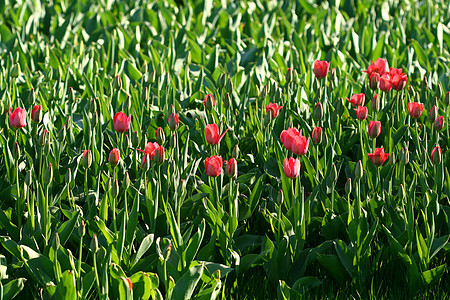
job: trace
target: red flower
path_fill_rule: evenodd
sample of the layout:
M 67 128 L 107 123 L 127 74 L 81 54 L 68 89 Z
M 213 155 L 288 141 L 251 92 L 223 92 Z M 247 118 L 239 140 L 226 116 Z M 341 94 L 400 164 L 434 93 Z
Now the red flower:
M 26 126 L 26 111 L 20 107 L 18 107 L 13 111 L 13 113 L 11 108 L 9 108 L 10 125 L 15 128 L 21 128 Z
M 237 178 L 238 170 L 237 162 L 235 158 L 231 158 L 229 161 L 225 161 L 226 166 L 225 168 L 225 172 L 227 176 Z
M 291 158 L 285 158 L 284 163 L 284 171 L 285 175 L 289 178 L 295 178 L 299 176 L 300 172 L 300 167 L 301 167 L 299 159 L 297 158 L 289 157 Z
M 228 129 L 220 135 L 218 125 L 216 124 L 207 124 L 205 130 L 205 134 L 206 140 L 209 144 L 214 145 L 215 145 L 219 144 L 222 139 L 228 130 Z
M 158 143 L 154 142 L 155 143 L 149 142 L 146 145 L 144 150 L 136 149 L 138 150 L 146 155 L 148 155 L 150 160 L 153 160 L 156 151 L 159 146 Z
M 37 105 L 33 107 L 31 115 L 31 119 L 36 123 L 39 123 L 41 121 L 42 117 L 42 107 L 41 105 Z
M 155 149 L 154 158 L 153 158 L 156 163 L 158 164 L 162 164 L 164 162 L 165 158 L 165 150 L 163 146 L 161 146 L 157 145 L 159 146 Z
M 269 105 L 266 106 L 266 113 L 270 113 L 272 114 L 272 118 L 276 118 L 280 109 L 283 107 L 281 106 L 279 106 L 275 103 L 271 103 L 270 101 Z
M 315 127 L 312 132 L 312 140 L 313 144 L 317 145 L 321 143 L 322 139 L 323 129 L 320 127 Z
M 298 155 L 303 155 L 307 153 L 310 139 L 303 136 L 301 130 L 299 131 L 295 128 L 290 128 L 287 130 L 283 130 L 280 136 L 280 138 L 284 146 L 287 150 L 289 150 Z
M 352 105 L 354 107 L 359 106 L 363 106 L 365 102 L 365 94 L 363 93 L 359 93 L 361 94 L 356 94 L 352 95 L 351 99 L 347 99 Z
M 386 60 L 381 58 L 379 58 L 374 62 L 373 60 L 371 65 L 369 65 L 368 70 L 363 72 L 367 73 L 369 78 L 371 78 L 373 73 L 378 73 L 380 77 L 381 76 L 385 74 L 386 74 Z
M 441 162 L 441 158 L 442 150 L 439 146 L 437 146 L 432 150 L 431 155 L 431 160 L 433 163 L 433 164 L 437 165 Z M 437 149 L 439 153 L 435 153 L 436 151 Z
M 370 121 L 368 127 L 368 133 L 369 137 L 373 139 L 377 137 L 378 137 L 381 132 L 381 122 L 379 121 Z
M 368 153 L 368 155 L 374 165 L 378 167 L 379 166 L 380 166 L 388 159 L 389 155 L 389 153 L 384 153 L 384 148 L 376 148 L 374 152 L 375 153 Z
M 370 75 L 369 85 L 372 90 L 374 90 L 378 89 L 379 86 L 380 76 L 378 73 L 375 72 Z
M 371 104 L 371 109 L 376 112 L 380 109 L 380 100 L 378 94 L 376 94 L 373 98 Z
M 120 159 L 120 153 L 119 149 L 115 148 L 114 148 L 110 151 L 109 156 L 109 162 L 112 166 L 116 166 L 119 163 Z
M 390 82 L 392 86 L 395 90 L 401 90 L 405 87 L 408 80 L 408 78 L 406 74 L 402 72 L 402 69 L 400 68 L 398 69 L 394 68 L 390 68 L 389 74 L 390 76 Z
M 207 157 L 205 160 L 205 171 L 208 176 L 212 177 L 216 177 L 220 175 L 222 171 L 222 167 L 223 163 L 222 158 L 223 157 L 215 155 L 211 157 Z
M 363 106 L 359 106 L 355 109 L 354 109 L 356 113 L 357 119 L 361 120 L 361 121 L 366 119 L 368 115 L 368 111 L 367 107 Z
M 440 116 L 436 118 L 434 123 L 434 127 L 437 131 L 441 131 L 444 125 L 444 117 L 442 116 Z
M 389 92 L 392 88 L 391 81 L 390 83 L 390 78 L 388 74 L 385 74 L 380 77 L 379 86 L 380 90 L 384 91 L 385 92 Z
M 313 71 L 316 77 L 320 79 L 326 77 L 328 73 L 330 65 L 330 63 L 326 61 L 321 61 L 317 60 L 316 62 L 315 60 Z
M 178 128 L 179 124 L 179 119 L 177 114 L 175 113 L 173 113 L 169 115 L 168 120 L 168 124 L 171 131 L 175 131 Z
M 118 132 L 125 132 L 129 130 L 129 128 L 131 121 L 131 115 L 127 117 L 125 113 L 121 112 L 119 112 L 115 114 L 113 122 L 114 122 L 114 129 Z
M 207 94 L 204 99 L 204 105 L 206 109 L 211 110 L 215 105 L 215 100 L 212 94 Z
M 424 104 L 416 102 L 409 102 L 408 105 L 409 115 L 410 113 L 411 118 L 415 119 L 419 118 L 422 114 L 424 108 Z

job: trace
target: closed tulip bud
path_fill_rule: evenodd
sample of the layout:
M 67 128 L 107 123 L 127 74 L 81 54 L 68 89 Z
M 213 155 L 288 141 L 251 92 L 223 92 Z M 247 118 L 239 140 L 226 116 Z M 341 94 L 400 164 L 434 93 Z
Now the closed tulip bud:
M 358 106 L 358 107 L 354 109 L 356 113 L 357 119 L 361 121 L 365 120 L 366 119 L 368 115 L 368 111 L 367 107 L 363 106 Z
M 159 78 L 161 76 L 164 71 L 164 67 L 161 61 L 160 61 L 157 66 L 156 70 L 156 74 Z
M 52 180 L 53 178 L 53 174 L 52 165 L 50 162 L 44 174 L 43 179 L 43 180 L 45 184 L 49 184 Z
M 255 96 L 254 94 L 255 98 L 259 98 L 260 96 L 260 91 L 258 87 L 259 86 L 255 86 Z
M 20 66 L 17 62 L 16 65 L 15 63 L 11 69 L 10 75 L 12 78 L 16 78 L 20 76 L 21 70 L 20 71 Z
M 158 164 L 160 165 L 164 163 L 165 159 L 165 150 L 163 146 L 160 146 L 156 149 L 155 154 L 153 160 Z
M 322 143 L 320 143 L 324 146 L 327 146 L 328 144 L 328 138 L 325 132 L 322 132 Z
M 42 119 L 42 106 L 40 105 L 36 105 L 32 110 L 31 117 L 33 122 L 38 123 L 40 123 Z
M 265 99 L 267 97 L 268 93 L 268 86 L 266 85 L 265 84 L 261 92 L 260 97 L 261 99 Z
M 31 170 L 28 170 L 26 174 L 25 180 L 25 184 L 28 186 L 30 186 L 32 183 L 32 177 Z
M 121 75 L 116 75 L 114 79 L 114 81 L 113 85 L 116 90 L 121 90 L 122 86 L 122 80 L 120 76 Z
M 438 112 L 438 109 L 436 105 L 435 105 L 430 109 L 429 118 L 430 122 L 432 122 L 434 123 L 435 119 L 436 120 Z
M 361 161 L 362 160 L 359 160 L 356 166 L 355 171 L 355 177 L 358 179 L 362 178 L 364 173 L 363 167 Z
M 426 91 L 428 88 L 428 80 L 426 76 L 424 76 L 422 83 L 422 89 Z
M 314 108 L 313 115 L 314 120 L 318 121 L 322 119 L 323 117 L 323 108 L 321 103 L 319 101 L 315 106 Z
M 448 91 L 448 93 L 447 91 L 444 99 L 444 103 L 448 106 L 450 105 L 450 91 Z
M 293 72 L 292 68 L 288 68 L 286 74 L 286 82 L 288 83 L 292 82 L 293 76 Z
M 217 84 L 219 89 L 221 89 L 225 86 L 227 77 L 226 74 L 222 74 L 218 79 Z
M 131 183 L 128 172 L 126 172 L 123 180 L 123 185 L 126 191 L 129 187 L 130 187 Z
M 284 200 L 284 195 L 282 190 L 281 189 L 278 193 L 277 198 L 277 202 L 279 205 L 283 204 Z
M 30 91 L 29 95 L 28 96 L 28 103 L 31 104 L 35 103 L 36 97 L 34 88 L 33 87 Z
M 144 87 L 141 94 L 141 100 L 143 103 L 147 103 L 146 102 L 148 99 L 149 95 L 148 88 L 146 87 Z
M 115 148 L 114 148 L 110 151 L 108 161 L 111 165 L 113 167 L 118 165 L 120 161 L 120 153 L 119 149 Z
M 441 131 L 443 129 L 444 125 L 445 121 L 444 123 L 444 117 L 442 116 L 438 116 L 440 117 L 437 117 L 434 123 L 434 127 L 437 131 Z
M 312 132 L 312 137 L 311 137 L 313 144 L 317 145 L 321 143 L 322 142 L 323 130 L 321 127 L 315 127 Z
M 368 127 L 368 134 L 371 139 L 374 139 L 378 137 L 381 132 L 381 122 L 379 121 L 370 121 Z
M 421 151 L 420 159 L 420 163 L 423 164 L 426 162 L 428 157 L 427 158 L 427 153 L 426 149 L 423 149 L 422 153 Z
M 81 220 L 80 225 L 78 228 L 78 233 L 80 237 L 84 237 L 84 236 L 86 232 L 86 225 L 84 221 L 85 220 Z
M 291 178 L 297 178 L 300 174 L 300 170 L 301 166 L 300 161 L 298 158 L 289 157 L 291 158 L 285 158 L 284 163 L 284 169 L 283 169 L 286 176 L 286 177 Z
M 94 234 L 91 241 L 90 246 L 91 251 L 95 254 L 96 253 L 98 252 L 99 248 L 98 243 L 98 239 L 96 234 Z
M 175 131 L 178 128 L 179 124 L 179 120 L 178 115 L 174 112 L 173 112 L 169 115 L 168 120 L 168 124 L 171 131 Z M 174 110 L 173 105 L 171 105 L 171 110 Z
M 372 90 L 377 90 L 379 86 L 380 76 L 379 74 L 375 72 L 376 73 L 372 73 L 370 77 L 369 85 Z
M 68 99 L 69 103 L 73 103 L 71 102 L 75 101 L 75 92 L 72 87 L 69 87 L 68 92 Z
M 407 165 L 409 162 L 409 152 L 407 148 L 402 148 L 402 150 L 400 156 L 400 160 L 402 164 Z
M 396 157 L 393 151 L 389 157 L 389 164 L 391 165 L 395 165 L 396 161 Z
M 338 175 L 337 170 L 335 164 L 333 164 L 332 169 L 330 173 L 330 180 L 333 182 L 335 182 L 337 178 Z
M 150 166 L 151 158 L 150 160 L 149 154 L 144 154 L 144 155 L 141 162 L 141 169 L 146 172 L 147 171 L 149 170 Z
M 55 232 L 53 241 L 52 246 L 55 251 L 59 249 L 60 245 L 60 240 L 58 232 Z
M 226 109 L 230 108 L 231 104 L 230 94 L 227 92 L 224 97 L 224 106 Z
M 406 198 L 406 192 L 404 187 L 403 184 L 400 184 L 399 190 L 398 191 L 398 195 L 399 199 L 403 199 Z
M 225 161 L 226 166 L 225 167 L 225 172 L 228 177 L 231 177 L 236 179 L 238 174 L 238 167 L 237 162 L 235 158 L 231 158 L 229 161 Z
M 119 188 L 118 181 L 119 180 L 115 179 L 112 184 L 111 191 L 111 195 L 114 199 L 115 198 L 117 197 L 119 193 Z
M 434 165 L 437 165 L 441 163 L 442 159 L 442 151 L 440 147 L 438 146 L 437 146 L 432 150 L 431 155 L 431 160 Z
M 380 102 L 379 96 L 377 93 L 373 98 L 371 103 L 371 107 L 372 111 L 377 112 L 380 110 L 380 105 L 381 107 Z
M 98 121 L 98 117 L 97 112 L 94 112 L 92 116 L 91 123 L 93 127 L 97 126 Z
M 438 83 L 436 87 L 435 93 L 435 97 L 437 97 L 437 99 L 441 99 L 443 92 L 442 93 L 442 88 L 440 83 Z
M 238 159 L 240 151 L 238 144 L 237 146 L 236 144 L 233 148 L 232 153 L 232 157 L 236 159 Z
M 350 194 L 352 190 L 352 183 L 351 178 L 348 178 L 345 185 L 345 192 L 347 195 L 351 195 Z
M 70 168 L 68 168 L 65 174 L 64 179 L 66 184 L 70 184 L 72 181 L 72 173 Z
M 231 79 L 232 78 L 228 78 L 226 85 L 226 90 L 228 93 L 232 93 L 233 89 L 233 83 Z
M 131 143 L 133 148 L 137 148 L 139 144 L 140 140 L 139 142 L 139 136 L 137 131 L 133 131 L 131 134 Z
M 161 145 L 163 145 L 165 142 L 165 135 L 163 130 L 162 127 L 158 127 L 155 134 L 157 143 Z
M 13 152 L 13 156 L 16 161 L 19 160 L 21 154 L 20 149 L 20 147 L 17 141 L 14 142 Z
M 172 134 L 170 140 L 170 142 L 169 143 L 171 148 L 175 148 L 177 146 L 177 142 L 175 134 Z
M 84 169 L 88 169 L 91 166 L 92 162 L 92 154 L 91 150 L 84 150 L 83 156 L 82 159 L 82 165 Z
M 215 105 L 215 100 L 212 94 L 207 94 L 204 99 L 204 106 L 206 110 L 211 111 Z

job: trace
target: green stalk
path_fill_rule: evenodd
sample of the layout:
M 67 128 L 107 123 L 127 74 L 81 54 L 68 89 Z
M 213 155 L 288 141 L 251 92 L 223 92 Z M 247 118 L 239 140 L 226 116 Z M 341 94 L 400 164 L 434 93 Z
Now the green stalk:
M 77 268 L 77 272 L 78 278 L 77 277 L 78 284 L 80 287 L 82 283 L 81 280 L 81 268 L 82 258 L 83 240 L 83 236 L 82 234 L 80 238 L 79 251 L 79 256 Z
M 101 295 L 102 295 L 100 285 L 99 275 L 98 271 L 97 262 L 96 253 L 93 253 L 93 260 L 94 270 L 96 282 L 97 290 L 99 299 Z
M 319 145 L 317 145 L 315 149 L 315 155 L 316 171 L 316 178 L 319 183 L 320 181 L 320 165 L 319 165 L 320 163 L 318 154 L 319 150 Z
M 363 161 L 364 157 L 364 149 L 363 138 L 362 125 L 362 121 L 359 121 L 359 127 L 360 139 L 361 155 L 361 161 Z

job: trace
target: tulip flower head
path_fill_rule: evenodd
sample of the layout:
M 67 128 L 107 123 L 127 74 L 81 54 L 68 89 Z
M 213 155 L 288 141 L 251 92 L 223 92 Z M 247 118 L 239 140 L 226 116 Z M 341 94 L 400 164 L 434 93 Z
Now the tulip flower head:
M 290 151 L 298 155 L 304 155 L 307 153 L 310 139 L 308 137 L 308 139 L 304 136 L 302 136 L 302 130 L 298 131 L 297 128 L 290 128 L 286 130 L 283 130 L 280 136 L 280 138 L 285 148 Z
M 168 124 L 171 131 L 175 131 L 178 128 L 179 124 L 179 120 L 178 116 L 174 111 L 174 108 L 172 104 L 171 107 L 171 111 L 173 111 L 169 116 L 168 119 Z
M 419 118 L 422 114 L 424 108 L 424 104 L 423 103 L 413 102 L 409 102 L 408 105 L 408 110 L 411 117 L 411 118 L 415 119 Z
M 228 177 L 237 178 L 238 170 L 237 162 L 235 158 L 231 158 L 229 161 L 225 161 L 225 172 Z
M 26 111 L 20 107 L 17 107 L 13 112 L 11 108 L 9 110 L 10 125 L 15 128 L 21 128 L 26 126 Z
M 266 106 L 266 113 L 271 114 L 272 119 L 277 117 L 279 111 L 282 107 L 283 106 L 279 106 L 275 103 L 271 103 L 270 101 L 269 105 Z
M 38 123 L 42 120 L 42 107 L 41 105 L 37 105 L 33 107 L 31 115 L 31 120 L 32 118 L 33 122 Z
M 312 132 L 312 140 L 313 144 L 317 145 L 321 143 L 322 141 L 323 130 L 322 127 L 315 127 Z
M 401 68 L 398 69 L 394 68 L 390 68 L 389 74 L 390 78 L 390 82 L 392 86 L 392 88 L 398 91 L 404 89 L 408 80 L 408 78 L 406 74 L 404 73 L 403 72 Z
M 222 171 L 223 162 L 221 156 L 219 156 L 215 155 L 211 157 L 207 157 L 205 160 L 205 171 L 208 176 L 212 177 L 216 177 L 220 175 Z
M 165 150 L 163 146 L 159 146 L 159 144 L 155 151 L 153 160 L 158 164 L 160 164 L 160 165 L 164 162 L 165 158 Z
M 370 121 L 368 127 L 368 133 L 369 137 L 373 139 L 378 137 L 381 132 L 381 122 L 379 121 Z
M 372 90 L 377 90 L 379 86 L 380 76 L 378 73 L 372 73 L 370 76 L 369 85 Z
M 386 60 L 381 58 L 379 58 L 375 61 L 372 61 L 372 62 L 371 66 L 370 64 L 367 71 L 363 71 L 363 72 L 367 73 L 369 78 L 371 78 L 374 73 L 376 73 L 380 76 L 386 74 Z
M 108 160 L 112 167 L 117 166 L 120 161 L 120 153 L 119 149 L 115 148 L 114 148 L 110 151 L 109 155 L 109 159 Z
M 313 71 L 315 75 L 318 79 L 325 78 L 327 75 L 329 70 L 330 64 L 329 62 L 325 61 L 321 61 L 317 60 L 314 64 Z
M 356 113 L 357 119 L 361 121 L 365 120 L 366 119 L 368 115 L 368 111 L 367 107 L 363 106 L 358 106 L 358 107 L 354 109 Z
M 435 119 L 436 120 L 438 113 L 438 109 L 436 105 L 435 105 L 430 109 L 429 118 L 430 122 L 432 122 L 434 123 Z
M 359 93 L 361 94 L 356 94 L 352 95 L 351 99 L 347 99 L 352 105 L 354 107 L 360 106 L 364 106 L 365 100 L 365 94 L 363 93 Z
M 300 160 L 297 158 L 289 157 L 291 158 L 285 158 L 284 163 L 284 171 L 285 175 L 289 178 L 296 178 L 298 177 L 300 173 L 300 169 L 301 165 L 300 164 Z
M 380 109 L 380 101 L 379 96 L 377 93 L 373 98 L 371 104 L 371 108 L 374 112 L 378 112 Z
M 315 106 L 313 112 L 313 116 L 314 120 L 318 121 L 322 119 L 323 117 L 323 108 L 321 102 L 318 102 Z
M 437 146 L 432 150 L 431 155 L 431 160 L 434 165 L 439 165 L 442 159 L 442 149 L 438 146 Z
M 148 142 L 146 145 L 144 150 L 138 149 L 137 150 L 145 154 L 146 155 L 148 155 L 150 160 L 153 160 L 156 151 L 159 146 L 159 144 L 155 142 L 156 143 Z
M 220 135 L 218 125 L 214 123 L 215 124 L 210 124 L 206 125 L 205 132 L 206 141 L 210 144 L 212 145 L 216 145 L 219 144 L 228 130 L 228 129 Z
M 392 88 L 391 82 L 390 80 L 390 76 L 387 74 L 385 74 L 381 76 L 379 82 L 379 86 L 380 90 L 384 91 L 385 92 L 389 92 Z
M 438 116 L 440 117 L 437 117 L 434 123 L 434 127 L 437 131 L 441 131 L 443 129 L 444 125 L 444 117 L 442 116 Z
M 389 155 L 389 153 L 384 153 L 384 148 L 376 148 L 374 152 L 375 153 L 368 153 L 368 155 L 374 165 L 378 167 L 379 166 L 380 166 L 388 159 Z
M 84 150 L 82 160 L 82 166 L 86 169 L 87 169 L 91 166 L 93 158 L 92 159 L 92 154 L 91 150 Z
M 165 137 L 164 130 L 163 131 L 162 127 L 158 127 L 155 134 L 156 139 L 159 144 L 163 145 L 165 141 Z
M 127 117 L 127 115 L 126 114 L 122 112 L 119 112 L 115 114 L 114 119 L 114 129 L 118 132 L 125 132 L 129 130 L 129 128 L 131 121 L 131 115 Z
M 204 105 L 207 110 L 212 110 L 212 109 L 215 105 L 215 100 L 212 94 L 207 94 L 204 99 Z

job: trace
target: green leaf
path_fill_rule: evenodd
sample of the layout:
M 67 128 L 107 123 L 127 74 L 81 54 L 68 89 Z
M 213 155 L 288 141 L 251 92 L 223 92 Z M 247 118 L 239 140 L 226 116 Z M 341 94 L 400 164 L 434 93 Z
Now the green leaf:
M 204 265 L 200 264 L 201 265 L 196 265 L 190 268 L 189 271 L 184 274 L 176 283 L 171 294 L 170 299 L 182 299 L 186 300 L 190 299 L 203 273 Z
M 9 281 L 3 287 L 3 294 L 1 295 L 3 300 L 7 300 L 15 298 L 23 289 L 26 281 L 28 279 L 23 278 L 20 278 Z

